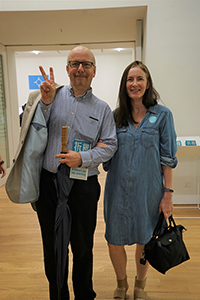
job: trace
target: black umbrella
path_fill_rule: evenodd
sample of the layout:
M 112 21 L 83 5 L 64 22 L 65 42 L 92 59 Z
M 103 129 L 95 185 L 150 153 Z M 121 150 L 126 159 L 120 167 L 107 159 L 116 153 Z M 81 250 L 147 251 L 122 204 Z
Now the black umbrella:
M 58 194 L 58 202 L 56 210 L 55 225 L 54 229 L 55 239 L 55 251 L 56 257 L 57 277 L 58 299 L 61 299 L 61 289 L 63 285 L 64 281 L 65 274 L 66 264 L 68 253 L 68 248 L 70 236 L 71 228 L 71 215 L 68 204 L 68 198 L 74 181 L 71 179 L 69 177 L 70 168 L 65 164 L 60 164 L 57 171 L 56 182 Z M 62 145 L 64 138 L 66 140 L 67 133 L 66 132 L 62 133 Z M 64 152 L 62 146 L 62 153 L 66 153 L 66 148 Z

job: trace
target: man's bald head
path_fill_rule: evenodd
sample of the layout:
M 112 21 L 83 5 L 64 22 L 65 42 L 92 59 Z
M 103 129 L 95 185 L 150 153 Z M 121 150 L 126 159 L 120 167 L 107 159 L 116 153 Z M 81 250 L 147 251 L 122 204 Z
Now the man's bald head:
M 91 50 L 84 46 L 80 45 L 78 46 L 77 46 L 71 50 L 68 56 L 68 58 L 67 63 L 72 60 L 71 57 L 75 54 L 79 54 L 88 53 L 86 54 L 90 57 L 90 61 L 94 63 L 95 66 L 96 64 L 96 63 L 94 55 Z

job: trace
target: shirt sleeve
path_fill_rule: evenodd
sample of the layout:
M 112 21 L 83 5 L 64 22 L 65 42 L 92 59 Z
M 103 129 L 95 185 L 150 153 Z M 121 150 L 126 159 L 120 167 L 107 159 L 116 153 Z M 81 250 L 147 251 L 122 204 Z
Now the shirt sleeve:
M 160 155 L 161 165 L 165 165 L 175 169 L 176 166 L 178 161 L 176 157 L 177 148 L 176 141 L 176 133 L 175 131 L 173 117 L 171 111 L 169 110 L 163 119 L 163 121 L 162 125 L 160 129 Z
M 99 164 L 107 161 L 113 156 L 117 149 L 117 145 L 116 128 L 113 115 L 109 106 L 107 106 L 103 117 L 102 120 L 101 129 L 99 133 L 99 140 L 102 140 L 103 143 L 107 144 L 107 147 L 96 147 L 87 151 L 81 151 L 80 153 L 82 160 L 82 167 L 91 168 L 98 166 Z
M 51 106 L 52 108 L 52 103 L 48 105 L 45 104 L 40 100 L 39 104 L 40 102 L 40 107 L 44 116 L 46 123 L 48 122 L 50 116 Z

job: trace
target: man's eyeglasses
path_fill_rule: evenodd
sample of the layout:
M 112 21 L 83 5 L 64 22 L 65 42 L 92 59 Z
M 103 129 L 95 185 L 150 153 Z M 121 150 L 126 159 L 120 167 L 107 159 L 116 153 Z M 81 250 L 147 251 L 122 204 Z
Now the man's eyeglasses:
M 76 61 L 69 61 L 68 63 L 68 67 L 69 66 L 72 68 L 79 68 L 80 64 L 82 64 L 83 69 L 88 69 L 92 68 L 93 65 L 94 67 L 94 63 L 89 61 L 82 61 L 84 62 Z

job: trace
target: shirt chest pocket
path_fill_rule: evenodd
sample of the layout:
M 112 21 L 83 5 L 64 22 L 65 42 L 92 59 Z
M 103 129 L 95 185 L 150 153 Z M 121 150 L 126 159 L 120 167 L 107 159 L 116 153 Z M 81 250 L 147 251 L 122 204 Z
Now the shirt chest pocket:
M 121 127 L 123 128 L 117 128 L 116 130 L 118 142 L 118 147 L 119 147 L 125 144 L 126 143 L 127 133 L 126 135 L 127 131 L 127 128 L 125 127 Z
M 159 133 L 158 129 L 154 128 L 143 127 L 141 133 L 140 140 L 140 144 L 146 148 L 147 149 L 148 149 L 154 146 L 155 145 L 156 145 L 158 137 L 158 133 Z
M 99 120 L 97 119 L 87 118 L 85 123 L 82 119 L 80 122 L 80 120 L 75 123 L 74 122 L 74 127 L 76 138 L 77 139 L 88 142 L 92 144 L 97 138 L 98 133 L 99 129 Z M 84 126 L 82 125 L 85 124 Z

